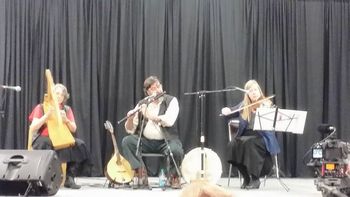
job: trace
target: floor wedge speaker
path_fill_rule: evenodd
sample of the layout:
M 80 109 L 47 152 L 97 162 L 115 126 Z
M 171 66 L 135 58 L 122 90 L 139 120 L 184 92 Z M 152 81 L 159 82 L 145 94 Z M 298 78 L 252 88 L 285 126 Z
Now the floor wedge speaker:
M 0 150 L 0 195 L 11 195 L 16 196 L 21 195 L 28 196 L 26 195 L 35 196 L 48 196 L 56 194 L 62 181 L 61 163 L 57 156 L 56 152 L 52 150 L 35 150 L 31 151 L 25 150 Z

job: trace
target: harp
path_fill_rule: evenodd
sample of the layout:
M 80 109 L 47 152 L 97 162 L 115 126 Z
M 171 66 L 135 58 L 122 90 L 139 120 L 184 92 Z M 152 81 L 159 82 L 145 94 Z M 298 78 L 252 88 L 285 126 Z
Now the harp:
M 45 73 L 47 81 L 47 92 L 44 97 L 44 101 L 43 106 L 45 114 L 52 106 L 54 109 L 54 113 L 51 114 L 47 121 L 47 125 L 49 133 L 49 137 L 52 142 L 54 149 L 57 150 L 69 147 L 74 145 L 75 144 L 75 140 L 69 129 L 66 124 L 63 123 L 62 118 L 60 112 L 59 104 L 53 88 L 54 86 L 54 82 L 51 73 L 49 69 L 46 69 Z

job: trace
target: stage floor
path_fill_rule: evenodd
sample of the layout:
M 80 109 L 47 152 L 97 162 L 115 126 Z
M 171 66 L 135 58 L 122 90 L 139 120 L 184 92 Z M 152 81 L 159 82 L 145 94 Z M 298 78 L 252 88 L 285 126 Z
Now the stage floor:
M 270 178 L 266 180 L 265 186 L 261 183 L 260 189 L 256 190 L 243 190 L 239 188 L 239 178 L 231 178 L 230 186 L 227 188 L 227 178 L 223 178 L 219 180 L 218 184 L 231 193 L 233 197 L 249 197 L 253 196 L 258 197 L 303 197 L 320 197 L 322 196 L 321 192 L 317 191 L 314 183 L 314 179 L 286 178 L 280 179 L 289 189 L 288 193 L 276 178 Z M 135 196 L 142 197 L 150 196 L 155 197 L 162 196 L 171 197 L 180 196 L 181 190 L 168 189 L 164 191 L 158 188 L 153 188 L 152 190 L 144 189 L 118 188 L 108 188 L 108 184 L 106 182 L 106 178 L 102 177 L 85 177 L 76 179 L 77 183 L 83 187 L 78 190 L 64 188 L 60 188 L 56 195 L 57 196 L 122 196 L 131 197 Z M 154 177 L 149 178 L 150 184 L 156 186 L 158 179 Z

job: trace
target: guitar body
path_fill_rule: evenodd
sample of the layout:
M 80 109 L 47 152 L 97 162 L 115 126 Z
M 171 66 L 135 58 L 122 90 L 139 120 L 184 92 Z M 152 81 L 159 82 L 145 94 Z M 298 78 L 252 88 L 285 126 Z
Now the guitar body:
M 128 161 L 120 155 L 119 156 L 119 160 L 118 162 L 118 157 L 114 155 L 110 160 L 107 165 L 105 169 L 105 175 L 108 179 L 110 181 L 117 184 L 123 184 L 131 182 L 134 176 L 134 171 L 131 167 Z
M 108 121 L 107 120 L 104 124 L 106 129 L 110 132 L 112 139 L 114 150 L 114 154 L 110 160 L 105 168 L 105 175 L 110 182 L 112 183 L 119 184 L 123 184 L 128 183 L 132 181 L 134 176 L 134 171 L 131 166 L 130 164 L 119 152 L 116 139 L 114 135 L 114 130 L 112 124 Z

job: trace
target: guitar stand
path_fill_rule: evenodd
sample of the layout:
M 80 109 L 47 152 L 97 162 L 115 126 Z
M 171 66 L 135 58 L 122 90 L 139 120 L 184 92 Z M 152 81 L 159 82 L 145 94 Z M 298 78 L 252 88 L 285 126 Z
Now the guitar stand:
M 120 184 L 116 183 L 107 179 L 106 180 L 104 184 L 104 188 L 105 187 L 107 183 L 107 187 L 110 188 L 120 189 L 123 188 L 129 188 L 131 187 L 129 183 L 124 184 L 126 183 Z

